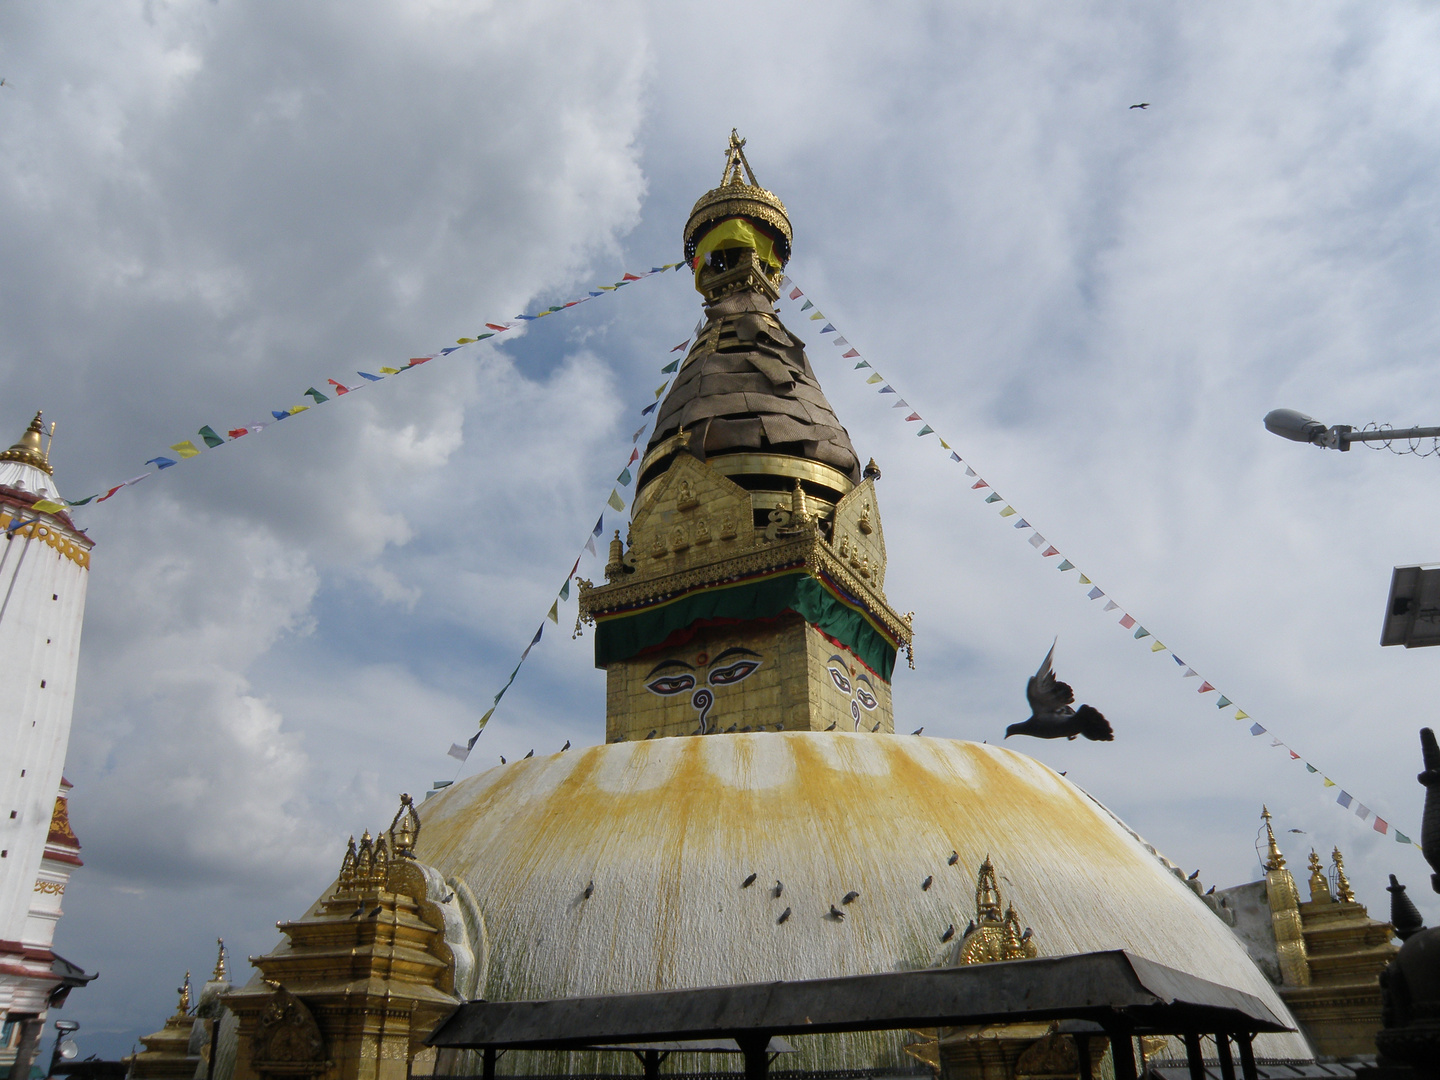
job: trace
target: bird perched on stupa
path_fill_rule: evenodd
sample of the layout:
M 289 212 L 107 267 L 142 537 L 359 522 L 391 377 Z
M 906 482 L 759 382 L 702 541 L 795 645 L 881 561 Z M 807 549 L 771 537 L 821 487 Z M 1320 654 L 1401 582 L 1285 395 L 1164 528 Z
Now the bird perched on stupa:
M 1052 667 L 1055 645 L 1052 641 L 1052 645 L 1037 673 L 1028 680 L 1026 694 L 1032 713 L 1026 721 L 1008 726 L 1005 737 L 1024 735 L 1046 739 L 1065 738 L 1071 741 L 1080 735 L 1094 741 L 1113 741 L 1113 729 L 1102 713 L 1087 704 L 1082 704 L 1078 711 L 1071 706 L 1075 699 L 1072 687 L 1056 679 Z

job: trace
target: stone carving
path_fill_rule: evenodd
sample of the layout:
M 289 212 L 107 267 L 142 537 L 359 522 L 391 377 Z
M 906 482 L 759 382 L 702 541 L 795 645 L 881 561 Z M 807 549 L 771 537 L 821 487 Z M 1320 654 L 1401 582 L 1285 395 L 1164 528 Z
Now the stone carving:
M 311 1012 L 299 998 L 277 984 L 273 992 L 261 1011 L 256 1029 L 251 1041 L 251 1063 L 261 1075 L 305 1076 L 318 1074 L 327 1067 L 325 1041 Z

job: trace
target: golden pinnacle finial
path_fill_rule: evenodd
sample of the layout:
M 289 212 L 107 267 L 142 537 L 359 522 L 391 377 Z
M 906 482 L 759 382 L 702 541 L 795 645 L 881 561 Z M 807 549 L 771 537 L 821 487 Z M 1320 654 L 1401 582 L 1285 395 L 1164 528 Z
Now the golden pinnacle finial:
M 218 953 L 216 963 L 210 980 L 217 982 L 228 982 L 228 974 L 226 966 L 226 949 L 222 938 L 217 938 Z
M 38 410 L 27 429 L 16 443 L 7 450 L 0 452 L 0 461 L 17 461 L 34 467 L 48 474 L 53 474 L 44 443 L 44 428 L 42 422 L 42 413 Z
M 726 151 L 726 163 L 721 182 L 722 186 L 746 183 L 746 176 L 750 186 L 760 187 L 744 154 L 743 148 L 746 144 L 746 140 L 738 136 L 738 130 L 733 128 Z M 743 176 L 741 171 L 743 166 Z
M 1331 901 L 1328 881 L 1323 871 L 1320 858 L 1312 847 L 1309 856 L 1310 873 L 1309 886 L 1312 902 Z
M 177 1016 L 183 1016 L 189 1013 L 191 1005 L 191 974 L 187 969 L 181 987 L 177 988 L 179 999 L 177 1006 Z
M 610 543 L 608 561 L 603 571 L 608 581 L 614 581 L 623 575 L 626 569 L 624 561 L 624 546 L 617 528 Z
M 1278 847 L 1271 823 L 1272 817 L 1267 806 L 1262 805 L 1262 817 L 1264 821 L 1268 839 L 1268 856 L 1264 867 L 1266 871 L 1285 870 L 1285 860 Z
M 791 498 L 791 505 L 792 521 L 797 524 L 809 521 L 809 515 L 807 503 L 801 480 L 797 477 L 794 482 Z
M 418 840 L 421 824 L 409 793 L 401 795 L 399 808 L 388 830 L 390 841 L 390 855 L 396 859 L 413 858 L 414 847 Z
M 1339 901 L 1349 903 L 1355 902 L 1355 896 L 1345 873 L 1342 854 L 1337 845 L 1333 850 L 1332 855 L 1337 876 L 1336 887 Z
M 977 876 L 976 891 L 976 904 L 977 918 L 981 923 L 1001 921 L 1001 897 L 993 864 L 987 854 Z

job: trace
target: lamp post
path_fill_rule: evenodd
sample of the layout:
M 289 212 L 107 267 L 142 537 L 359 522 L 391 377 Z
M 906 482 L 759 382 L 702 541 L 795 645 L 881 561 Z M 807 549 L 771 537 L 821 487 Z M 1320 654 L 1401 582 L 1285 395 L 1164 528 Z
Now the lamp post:
M 1412 565 L 1394 568 L 1381 638 L 1381 646 L 1403 645 L 1410 648 L 1440 645 L 1440 565 Z M 1398 429 L 1355 431 L 1351 425 L 1328 425 L 1307 415 L 1291 409 L 1275 409 L 1265 415 L 1264 422 L 1267 431 L 1289 440 L 1347 452 L 1354 442 L 1387 442 L 1397 439 L 1440 438 L 1440 427 L 1414 427 Z
M 78 1054 L 78 1046 L 67 1037 L 81 1026 L 78 1022 L 66 1020 L 56 1020 L 54 1026 L 57 1032 L 47 1075 L 52 1077 L 56 1075 L 57 1066 L 61 1060 L 70 1060 Z
M 1400 439 L 1440 437 L 1440 427 L 1415 427 L 1399 429 L 1356 431 L 1350 425 L 1335 425 L 1327 427 L 1324 423 L 1295 410 L 1277 409 L 1266 414 L 1264 421 L 1266 428 L 1272 433 L 1293 441 L 1311 443 L 1320 447 L 1348 451 L 1352 442 L 1385 442 Z

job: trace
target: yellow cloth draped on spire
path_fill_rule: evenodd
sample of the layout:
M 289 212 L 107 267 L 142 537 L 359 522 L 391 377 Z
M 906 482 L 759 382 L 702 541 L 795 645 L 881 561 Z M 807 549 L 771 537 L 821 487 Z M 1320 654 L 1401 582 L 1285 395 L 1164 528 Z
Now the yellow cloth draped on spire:
M 764 262 L 777 269 L 781 269 L 784 265 L 775 250 L 775 242 L 750 222 L 742 218 L 729 218 L 710 229 L 697 244 L 694 264 L 698 289 L 698 276 L 708 254 L 714 251 L 737 248 L 751 248 Z

